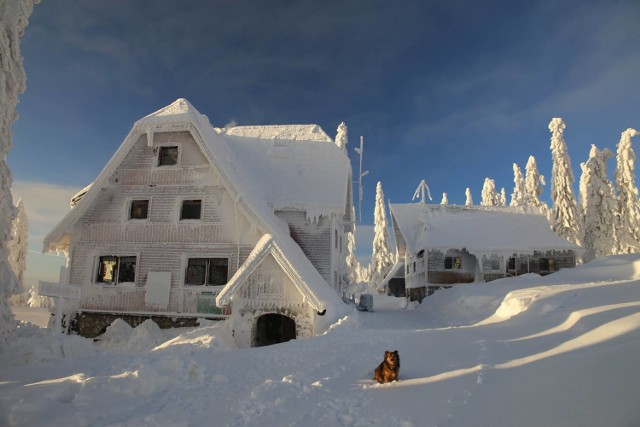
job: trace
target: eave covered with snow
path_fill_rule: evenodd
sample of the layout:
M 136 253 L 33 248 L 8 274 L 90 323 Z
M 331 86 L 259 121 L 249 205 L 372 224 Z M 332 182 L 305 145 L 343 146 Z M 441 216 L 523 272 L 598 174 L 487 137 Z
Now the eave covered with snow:
M 561 250 L 581 251 L 580 247 L 553 233 L 545 216 L 536 210 L 523 208 L 443 205 L 417 204 L 392 204 L 391 209 L 396 233 L 401 232 L 399 243 L 405 247 L 397 249 L 402 253 L 405 249 L 414 254 L 424 250 L 432 250 L 465 249 L 470 253 L 532 254 L 536 251 Z

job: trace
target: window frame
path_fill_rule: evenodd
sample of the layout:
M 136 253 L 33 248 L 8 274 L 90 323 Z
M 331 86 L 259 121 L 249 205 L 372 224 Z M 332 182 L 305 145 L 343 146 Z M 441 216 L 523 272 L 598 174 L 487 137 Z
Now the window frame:
M 149 221 L 151 205 L 151 198 L 130 198 L 127 203 L 126 216 L 127 221 L 134 222 L 147 222 Z M 147 203 L 147 210 L 146 214 L 147 214 L 145 218 L 134 218 L 131 216 L 134 202 L 144 202 L 145 200 Z
M 165 143 L 167 144 L 158 145 L 157 150 L 155 165 L 158 168 L 170 168 L 174 167 L 174 168 L 179 166 L 181 161 L 181 154 L 182 152 L 180 144 L 174 143 Z M 172 164 L 161 164 L 162 154 L 163 150 L 169 149 L 174 147 L 177 151 L 176 162 Z
M 462 268 L 462 256 L 458 255 L 448 255 L 444 257 L 444 270 L 461 270 Z M 449 267 L 447 267 L 448 262 L 449 263 Z M 446 260 L 450 260 L 449 262 Z
M 226 256 L 198 255 L 200 254 L 190 254 L 184 257 L 182 280 L 183 278 L 183 287 L 198 289 L 224 288 L 230 279 L 230 267 L 231 263 L 230 257 Z M 190 260 L 205 260 L 205 273 L 203 284 L 187 283 L 187 276 Z M 226 281 L 221 284 L 209 284 L 211 266 L 210 263 L 211 260 L 226 260 Z
M 184 198 L 180 200 L 178 208 L 178 218 L 179 222 L 194 222 L 194 223 L 203 221 L 204 213 L 204 198 Z M 183 211 L 185 202 L 191 202 L 194 201 L 200 201 L 200 213 L 199 218 L 183 218 Z
M 106 255 L 99 254 L 95 256 L 93 278 L 93 284 L 101 286 L 117 286 L 126 283 L 133 283 L 135 287 L 138 285 L 137 280 L 139 277 L 139 254 L 124 254 L 112 255 L 114 254 Z M 115 280 L 110 281 L 100 280 L 102 269 L 103 258 L 116 258 L 116 270 L 114 276 Z M 121 258 L 135 258 L 135 265 L 133 269 L 133 275 L 134 273 L 133 281 L 121 281 L 120 277 L 122 273 L 120 269 L 122 265 Z

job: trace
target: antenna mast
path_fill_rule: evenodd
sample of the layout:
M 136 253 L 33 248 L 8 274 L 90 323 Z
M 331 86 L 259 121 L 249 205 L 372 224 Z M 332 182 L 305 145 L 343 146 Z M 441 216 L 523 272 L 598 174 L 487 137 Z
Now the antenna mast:
M 362 168 L 363 154 L 363 150 L 364 140 L 362 135 L 360 138 L 360 147 L 354 147 L 355 152 L 359 154 L 359 168 L 358 181 L 357 179 L 359 194 L 358 193 L 359 209 L 359 223 L 362 224 L 362 209 L 363 191 L 362 178 L 367 175 L 368 175 L 369 171 L 367 170 L 363 171 Z

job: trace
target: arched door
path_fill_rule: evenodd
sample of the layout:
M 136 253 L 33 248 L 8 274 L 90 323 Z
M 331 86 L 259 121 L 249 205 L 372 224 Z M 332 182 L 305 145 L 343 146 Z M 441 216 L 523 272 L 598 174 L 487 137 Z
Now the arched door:
M 269 313 L 259 317 L 256 323 L 255 333 L 253 341 L 254 346 L 265 346 L 285 342 L 296 338 L 296 325 L 294 320 L 287 316 L 274 313 Z

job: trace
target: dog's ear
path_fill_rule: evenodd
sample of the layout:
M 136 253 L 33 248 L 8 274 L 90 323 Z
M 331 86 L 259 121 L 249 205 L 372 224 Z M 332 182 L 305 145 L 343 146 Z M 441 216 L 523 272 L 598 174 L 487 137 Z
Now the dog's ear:
M 398 355 L 398 351 L 396 349 L 393 353 L 396 355 Z

